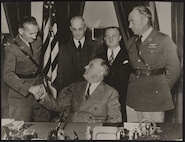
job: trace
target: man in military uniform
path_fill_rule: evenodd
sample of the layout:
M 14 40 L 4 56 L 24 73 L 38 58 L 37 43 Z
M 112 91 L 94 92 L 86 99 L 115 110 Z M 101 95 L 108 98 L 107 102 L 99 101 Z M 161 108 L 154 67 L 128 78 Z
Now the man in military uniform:
M 180 72 L 180 68 L 179 61 L 176 50 L 177 48 L 173 41 L 168 36 L 163 33 L 157 31 L 152 28 L 152 17 L 151 13 L 149 9 L 143 6 L 136 6 L 130 13 L 128 18 L 129 22 L 129 27 L 133 32 L 136 36 L 130 39 L 128 43 L 128 51 L 129 57 L 133 70 L 130 76 L 129 81 L 127 99 L 127 117 L 129 122 L 145 121 L 164 122 L 164 111 L 170 110 L 174 108 L 173 100 L 172 99 L 172 95 L 170 91 L 177 80 L 179 76 Z
M 11 41 L 7 47 L 5 47 L 5 57 L 4 76 L 4 80 L 9 88 L 8 98 L 9 108 L 9 117 L 17 120 L 30 121 L 47 121 L 49 118 L 49 114 L 47 110 L 43 108 L 36 102 L 34 98 L 28 91 L 31 86 L 36 84 L 40 82 L 39 68 L 40 64 L 40 52 L 42 43 L 40 38 L 37 36 L 38 32 L 38 25 L 34 17 L 25 17 L 21 22 L 18 29 L 18 34 L 16 38 Z M 37 116 L 41 114 L 44 116 Z

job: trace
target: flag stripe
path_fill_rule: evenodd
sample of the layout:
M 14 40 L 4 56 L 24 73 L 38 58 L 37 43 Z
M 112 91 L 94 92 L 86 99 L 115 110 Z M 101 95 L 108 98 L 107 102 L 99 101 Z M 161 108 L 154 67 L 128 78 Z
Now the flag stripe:
M 48 76 L 47 80 L 45 77 L 44 82 L 44 84 L 47 86 L 54 98 L 56 98 L 57 94 L 57 90 L 54 88 L 57 75 L 58 66 L 58 62 L 57 57 L 58 59 L 59 45 L 58 40 L 56 34 L 57 36 L 57 27 L 55 13 L 56 12 L 54 8 L 54 1 L 45 1 L 44 3 L 43 12 L 44 10 L 43 19 L 43 28 L 42 26 L 43 32 L 43 49 L 44 53 L 43 68 L 43 72 Z

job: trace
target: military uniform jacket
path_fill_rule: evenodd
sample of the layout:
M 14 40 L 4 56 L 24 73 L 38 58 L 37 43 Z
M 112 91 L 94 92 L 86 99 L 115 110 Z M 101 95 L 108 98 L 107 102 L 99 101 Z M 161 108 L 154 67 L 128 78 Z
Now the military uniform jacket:
M 20 49 L 21 49 L 31 56 L 37 63 L 38 64 L 40 64 L 40 53 L 41 45 L 42 43 L 40 38 L 36 38 L 38 39 L 32 43 L 33 52 L 33 56 L 29 46 L 26 45 L 18 35 L 6 48 L 5 46 L 5 57 L 4 76 L 4 80 L 7 85 L 8 85 L 9 89 L 9 98 L 20 98 L 28 95 L 28 90 L 31 86 L 35 84 L 38 79 L 37 77 L 35 78 L 27 79 L 21 78 L 17 75 L 19 74 L 23 74 L 27 75 L 29 74 L 36 73 L 38 69 L 38 68 L 29 58 L 29 57 L 24 54 Z
M 162 68 L 165 68 L 166 72 L 165 74 L 156 75 L 142 76 L 138 77 L 133 73 L 130 75 L 128 88 L 127 101 L 127 105 L 133 108 L 138 111 L 164 111 L 169 110 L 174 108 L 171 92 L 170 91 L 174 84 L 177 80 L 179 76 L 180 72 L 180 67 L 179 60 L 177 54 L 177 48 L 173 41 L 166 35 L 157 31 L 153 30 L 147 38 L 141 43 L 140 47 L 140 56 L 144 59 L 145 63 L 143 63 L 137 53 L 135 38 L 130 38 L 128 45 L 128 51 L 129 57 L 131 64 L 134 69 L 146 69 L 150 70 Z
M 79 51 L 76 47 L 72 38 L 68 41 L 68 43 L 64 45 L 63 44 L 59 52 L 59 54 L 58 61 L 59 59 L 58 66 L 58 73 L 56 81 L 57 86 L 57 90 L 59 91 L 72 83 L 84 80 L 83 78 L 84 68 L 89 62 L 89 61 L 95 57 L 97 48 L 97 44 L 96 42 L 91 40 L 92 39 L 85 38 L 85 41 L 83 47 L 79 53 Z
M 114 89 L 108 85 L 102 82 L 97 87 L 94 91 L 90 96 L 88 100 L 85 100 L 85 92 L 87 84 L 87 83 L 88 82 L 84 81 L 83 82 L 79 82 L 71 84 L 70 86 L 66 87 L 60 92 L 58 97 L 56 100 L 51 97 L 45 97 L 41 102 L 44 106 L 55 111 L 61 112 L 65 109 L 71 110 L 70 111 L 69 120 L 73 122 L 93 122 L 91 121 L 98 122 L 121 122 L 121 118 L 120 105 L 118 98 L 118 92 Z

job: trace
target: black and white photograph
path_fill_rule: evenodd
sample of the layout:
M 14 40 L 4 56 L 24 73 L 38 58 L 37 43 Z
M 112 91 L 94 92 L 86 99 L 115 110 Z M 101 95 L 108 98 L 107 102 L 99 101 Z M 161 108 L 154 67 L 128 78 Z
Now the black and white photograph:
M 146 140 L 153 141 L 157 140 L 174 141 L 183 141 L 183 59 L 184 37 L 184 2 L 178 1 L 82 1 L 58 1 L 47 0 L 43 1 L 1 1 L 1 102 L 1 140 L 119 140 L 123 141 L 132 140 Z

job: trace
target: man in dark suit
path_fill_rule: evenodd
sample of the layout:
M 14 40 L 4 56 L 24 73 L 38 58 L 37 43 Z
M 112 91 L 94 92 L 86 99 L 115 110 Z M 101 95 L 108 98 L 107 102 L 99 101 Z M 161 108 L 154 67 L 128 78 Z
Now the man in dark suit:
M 157 31 L 152 28 L 152 16 L 150 10 L 146 7 L 142 6 L 138 6 L 133 9 L 129 15 L 129 26 L 136 36 L 132 37 L 128 43 L 128 51 L 129 57 L 133 70 L 132 74 L 130 76 L 128 89 L 127 100 L 127 116 L 129 122 L 152 121 L 157 122 L 164 122 L 164 111 L 170 110 L 174 108 L 173 100 L 172 99 L 172 95 L 170 91 L 177 80 L 180 74 L 180 67 L 179 60 L 177 54 L 177 48 L 173 41 L 165 34 Z
M 127 51 L 125 47 L 120 46 L 120 42 L 121 38 L 120 32 L 118 27 L 108 27 L 105 29 L 104 40 L 105 40 L 106 48 L 104 48 L 104 51 L 97 57 L 100 57 L 107 61 L 109 64 L 109 75 L 105 77 L 104 81 L 108 84 L 113 87 L 118 91 L 120 96 L 119 98 L 121 105 L 122 119 L 124 123 L 127 119 L 126 114 L 126 99 L 128 83 L 129 76 L 130 72 L 130 68 L 129 63 Z
M 84 19 L 80 16 L 76 16 L 72 18 L 70 22 L 71 22 L 70 28 L 72 35 L 71 39 L 68 42 L 68 43 L 62 46 L 59 55 L 59 59 L 58 74 L 56 82 L 57 82 L 57 90 L 59 91 L 66 86 L 74 82 L 85 80 L 83 78 L 84 69 L 85 65 L 87 65 L 89 61 L 95 57 L 97 48 L 97 43 L 85 35 L 87 27 L 86 26 Z
M 16 120 L 31 121 L 49 121 L 49 112 L 37 103 L 32 95 L 30 95 L 28 91 L 30 87 L 40 82 L 39 66 L 40 66 L 40 52 L 42 45 L 41 39 L 37 36 L 38 32 L 38 25 L 34 17 L 25 17 L 20 23 L 18 30 L 19 33 L 5 48 L 4 74 L 4 80 L 7 85 L 9 89 L 8 97 L 9 109 L 9 117 Z
M 66 87 L 60 91 L 57 99 L 54 99 L 51 95 L 47 94 L 43 86 L 43 85 L 34 86 L 29 90 L 41 104 L 50 109 L 59 112 L 63 112 L 65 108 L 69 114 L 69 121 L 76 122 L 100 122 L 119 123 L 122 121 L 121 119 L 120 104 L 118 99 L 119 95 L 115 89 L 103 82 L 104 76 L 108 75 L 108 67 L 105 61 L 99 58 L 91 60 L 87 66 L 85 66 L 85 73 L 83 74 L 85 81 L 74 83 Z

